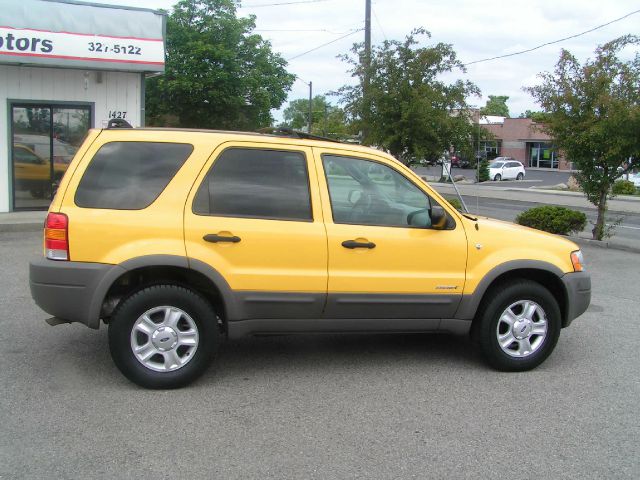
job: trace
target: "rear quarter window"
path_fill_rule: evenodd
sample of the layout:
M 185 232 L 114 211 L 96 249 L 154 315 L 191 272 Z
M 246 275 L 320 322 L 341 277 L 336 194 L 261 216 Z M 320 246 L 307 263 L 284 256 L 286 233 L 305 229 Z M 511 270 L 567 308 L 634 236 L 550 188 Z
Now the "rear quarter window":
M 194 147 L 189 144 L 152 142 L 111 142 L 103 145 L 94 156 L 86 170 L 77 188 L 74 200 L 77 206 L 87 208 L 129 210 L 138 210 L 146 208 L 155 201 L 190 155 Z

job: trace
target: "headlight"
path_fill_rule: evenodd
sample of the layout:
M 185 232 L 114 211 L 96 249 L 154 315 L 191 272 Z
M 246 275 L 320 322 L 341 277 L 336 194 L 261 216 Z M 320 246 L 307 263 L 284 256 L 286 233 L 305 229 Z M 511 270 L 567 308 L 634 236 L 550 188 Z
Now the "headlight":
M 571 259 L 574 269 L 575 272 L 578 272 L 585 271 L 585 264 L 583 255 L 581 251 L 582 250 L 579 250 L 571 252 Z

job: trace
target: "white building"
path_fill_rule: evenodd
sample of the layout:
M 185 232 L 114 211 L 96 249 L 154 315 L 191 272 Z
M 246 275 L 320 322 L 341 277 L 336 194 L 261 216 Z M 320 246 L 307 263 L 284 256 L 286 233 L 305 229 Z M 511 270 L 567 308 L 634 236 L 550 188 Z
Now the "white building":
M 144 80 L 146 75 L 164 71 L 166 16 L 161 12 L 145 9 L 90 4 L 76 1 L 22 0 L 0 0 L 0 149 L 0 212 L 28 209 L 47 209 L 56 185 L 89 128 L 103 128 L 111 118 L 123 118 L 134 126 L 144 126 Z

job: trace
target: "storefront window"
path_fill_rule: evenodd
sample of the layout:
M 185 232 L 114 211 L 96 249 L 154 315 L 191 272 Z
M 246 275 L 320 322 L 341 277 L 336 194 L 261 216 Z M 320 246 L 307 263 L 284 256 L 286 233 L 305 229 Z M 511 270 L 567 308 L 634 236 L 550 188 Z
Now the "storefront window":
M 13 104 L 11 109 L 12 133 L 13 196 L 15 209 L 46 209 L 71 160 L 78 149 L 91 125 L 91 110 L 89 106 L 21 105 Z
M 500 151 L 501 143 L 500 141 L 481 141 L 479 145 L 479 150 L 481 155 L 489 160 L 491 160 L 500 155 Z
M 557 153 L 551 143 L 534 142 L 536 143 L 529 143 L 529 166 L 537 168 L 558 168 L 558 164 Z

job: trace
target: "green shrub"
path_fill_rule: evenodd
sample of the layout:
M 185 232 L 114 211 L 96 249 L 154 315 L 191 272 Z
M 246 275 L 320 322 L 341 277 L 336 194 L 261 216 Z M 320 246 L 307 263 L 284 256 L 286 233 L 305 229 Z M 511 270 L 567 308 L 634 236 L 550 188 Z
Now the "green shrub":
M 572 232 L 581 232 L 585 227 L 587 219 L 584 213 L 557 206 L 543 206 L 533 208 L 519 214 L 515 222 L 519 224 L 556 234 L 567 235 Z
M 457 198 L 446 198 L 449 204 L 457 210 L 462 211 L 462 206 L 460 200 Z
M 479 177 L 478 181 L 481 182 L 489 181 L 490 180 L 489 173 L 489 164 L 488 160 L 484 159 L 480 161 L 479 172 Z
M 612 191 L 614 195 L 626 194 L 627 195 L 632 195 L 636 193 L 636 188 L 633 182 L 626 180 L 618 180 L 613 184 Z

